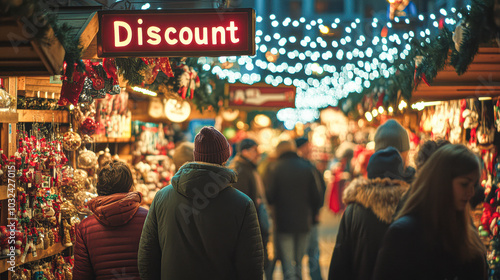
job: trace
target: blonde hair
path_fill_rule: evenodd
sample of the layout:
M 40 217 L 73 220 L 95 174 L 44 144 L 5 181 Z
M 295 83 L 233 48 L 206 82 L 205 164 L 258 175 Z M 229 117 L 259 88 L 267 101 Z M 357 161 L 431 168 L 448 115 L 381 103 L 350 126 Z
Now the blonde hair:
M 464 211 L 455 210 L 452 180 L 457 177 L 475 172 L 480 177 L 480 166 L 478 158 L 465 146 L 448 144 L 442 147 L 432 154 L 419 171 L 411 189 L 409 198 L 396 218 L 411 214 L 417 215 L 422 221 L 427 241 L 436 240 L 445 251 L 456 256 L 463 262 L 485 254 L 486 250 L 479 237 L 470 217 L 470 207 L 468 203 Z
M 277 146 L 276 147 L 276 156 L 279 157 L 286 152 L 295 151 L 296 151 L 296 146 L 294 142 L 294 141 L 289 140 L 285 140 L 280 142 L 279 142 Z

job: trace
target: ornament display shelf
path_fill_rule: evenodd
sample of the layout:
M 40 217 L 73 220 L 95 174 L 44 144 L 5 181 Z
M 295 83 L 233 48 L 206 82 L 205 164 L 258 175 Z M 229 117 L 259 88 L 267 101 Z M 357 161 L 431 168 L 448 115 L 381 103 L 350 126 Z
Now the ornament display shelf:
M 93 136 L 95 144 L 96 143 L 130 143 L 135 141 L 135 137 L 116 137 L 118 138 L 113 137 L 97 136 Z
M 8 185 L 0 185 L 0 201 L 3 200 L 9 199 L 8 198 Z
M 32 110 L 20 109 L 17 110 L 18 118 L 18 122 L 48 122 L 65 123 L 69 123 L 69 111 L 49 110 Z
M 34 258 L 32 254 L 29 254 L 26 258 L 24 262 L 21 262 L 21 256 L 16 256 L 15 265 L 16 267 L 24 264 L 43 259 L 48 257 L 53 256 L 64 251 L 66 248 L 70 248 L 71 247 L 66 247 L 61 244 L 60 242 L 55 244 L 46 250 L 41 251 L 37 250 L 38 255 Z M 9 258 L 5 258 L 0 260 L 0 273 L 6 272 L 10 266 L 8 262 Z
M 2 111 L 0 111 L 0 123 L 14 123 L 18 122 L 18 113 L 14 112 Z

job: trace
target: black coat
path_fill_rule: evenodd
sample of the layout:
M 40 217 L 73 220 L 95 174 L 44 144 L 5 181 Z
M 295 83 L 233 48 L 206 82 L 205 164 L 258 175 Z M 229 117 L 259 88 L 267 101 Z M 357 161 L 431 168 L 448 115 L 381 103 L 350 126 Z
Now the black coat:
M 247 159 L 241 156 L 237 156 L 233 160 L 230 167 L 232 169 L 237 173 L 238 178 L 237 182 L 233 184 L 233 187 L 239 190 L 244 193 L 251 198 L 255 205 L 257 205 L 257 199 L 259 196 L 257 184 L 254 172 L 256 172 L 256 165 Z
M 263 247 L 255 207 L 250 198 L 229 185 L 236 181 L 236 175 L 232 170 L 216 165 L 192 162 L 181 167 L 172 180 L 172 184 L 159 191 L 154 198 L 143 228 L 139 249 L 138 262 L 141 279 L 222 279 L 226 280 L 245 279 L 263 279 Z
M 332 257 L 329 274 L 329 279 L 337 280 L 370 280 L 377 256 L 380 247 L 384 236 L 392 220 L 392 216 L 402 195 L 410 187 L 407 183 L 398 180 L 384 179 L 376 179 L 370 180 L 363 178 L 359 178 L 351 182 L 344 192 L 343 197 L 344 204 L 348 204 L 345 210 L 340 223 L 336 242 Z
M 404 216 L 393 223 L 389 228 L 384 239 L 376 264 L 374 271 L 373 280 L 390 280 L 394 279 L 423 280 L 442 280 L 446 279 L 459 280 L 479 280 L 486 279 L 486 265 L 485 258 L 479 257 L 468 263 L 460 263 L 449 254 L 444 253 L 438 244 L 433 244 L 425 241 L 422 228 L 419 219 L 414 216 Z
M 320 192 L 321 187 L 318 182 L 316 172 L 311 163 L 301 158 L 294 152 L 286 152 L 279 157 L 277 161 L 273 163 L 266 178 L 266 194 L 269 205 L 274 206 L 276 226 L 276 231 L 282 233 L 305 233 L 310 231 L 313 223 L 313 218 L 319 211 L 323 203 L 322 196 Z

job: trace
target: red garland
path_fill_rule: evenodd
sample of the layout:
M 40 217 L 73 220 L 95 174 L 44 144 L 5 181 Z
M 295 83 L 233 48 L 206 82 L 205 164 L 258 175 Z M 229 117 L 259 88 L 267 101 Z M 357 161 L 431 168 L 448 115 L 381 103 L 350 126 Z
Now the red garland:
M 113 85 L 118 85 L 119 83 L 117 72 L 117 70 L 114 58 L 104 58 L 103 60 L 103 64 L 102 64 L 105 71 L 108 79 L 113 79 Z
M 162 72 L 169 77 L 174 77 L 174 75 L 168 58 L 164 57 L 160 57 L 162 58 L 141 58 L 145 64 L 149 66 L 151 65 L 153 66 L 152 77 L 149 81 L 146 81 L 146 83 L 150 84 L 154 82 L 159 71 L 163 71 Z
M 85 78 L 85 74 L 77 71 L 76 69 L 76 65 L 73 65 L 74 69 L 72 79 L 69 81 L 67 76 L 63 81 L 63 85 L 62 85 L 60 98 L 57 105 L 64 106 L 71 104 L 77 106 L 80 94 L 83 89 Z

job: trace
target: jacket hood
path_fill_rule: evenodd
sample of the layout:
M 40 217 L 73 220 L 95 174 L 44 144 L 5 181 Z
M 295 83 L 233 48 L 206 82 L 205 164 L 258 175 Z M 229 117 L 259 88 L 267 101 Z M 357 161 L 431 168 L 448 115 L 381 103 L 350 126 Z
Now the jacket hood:
M 343 196 L 343 200 L 345 204 L 354 203 L 358 203 L 367 208 L 371 209 L 380 220 L 387 223 L 391 223 L 394 214 L 400 199 L 409 188 L 409 184 L 403 181 L 386 178 L 376 178 L 374 179 L 358 178 L 353 180 L 345 190 Z
M 120 226 L 128 223 L 133 218 L 139 207 L 142 200 L 142 194 L 138 192 L 130 192 L 128 193 L 118 193 L 106 196 L 98 196 L 87 203 L 88 207 L 94 214 L 96 218 L 101 224 L 109 226 Z
M 193 198 L 196 196 L 205 195 L 209 197 L 213 197 L 221 191 L 237 181 L 237 176 L 235 172 L 228 168 L 215 164 L 200 162 L 191 162 L 182 166 L 174 176 L 171 181 L 172 186 L 177 192 L 186 197 Z

